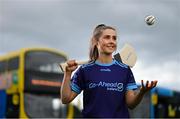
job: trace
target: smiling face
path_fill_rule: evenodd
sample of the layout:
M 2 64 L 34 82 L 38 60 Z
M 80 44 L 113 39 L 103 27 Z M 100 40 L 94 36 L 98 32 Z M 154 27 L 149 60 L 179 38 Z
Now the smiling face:
M 99 53 L 99 54 L 103 54 L 110 55 L 116 50 L 117 46 L 117 38 L 116 31 L 112 29 L 107 29 L 103 31 L 101 36 L 100 37 L 98 41 L 97 46 Z

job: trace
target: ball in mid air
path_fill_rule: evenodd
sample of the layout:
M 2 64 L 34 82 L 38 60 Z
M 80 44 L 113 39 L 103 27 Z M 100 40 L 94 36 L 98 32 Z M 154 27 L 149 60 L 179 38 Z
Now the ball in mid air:
M 145 20 L 146 24 L 149 25 L 153 25 L 155 22 L 155 17 L 152 15 L 150 15 L 146 17 Z

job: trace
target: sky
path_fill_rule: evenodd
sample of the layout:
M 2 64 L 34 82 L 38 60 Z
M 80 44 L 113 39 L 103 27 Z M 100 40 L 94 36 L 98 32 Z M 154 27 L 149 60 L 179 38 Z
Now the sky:
M 94 27 L 99 24 L 103 23 L 114 27 L 117 29 L 118 37 L 118 51 L 122 48 L 125 43 L 131 44 L 135 49 L 138 57 L 136 65 L 132 68 L 137 84 L 142 80 L 158 80 L 158 86 L 174 90 L 180 91 L 180 46 L 180 0 L 0 0 L 0 55 L 2 55 L 15 50 L 26 47 L 48 47 L 62 51 L 68 55 L 69 59 L 84 60 L 88 59 L 89 47 L 89 43 Z M 151 26 L 147 25 L 144 20 L 147 15 L 154 15 L 156 18 L 155 24 Z

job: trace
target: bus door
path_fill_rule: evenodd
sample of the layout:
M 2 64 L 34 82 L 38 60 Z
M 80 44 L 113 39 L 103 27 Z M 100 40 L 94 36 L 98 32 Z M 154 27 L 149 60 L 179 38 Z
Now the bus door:
M 0 61 L 0 118 L 5 118 L 6 112 L 6 89 L 7 85 L 6 80 L 7 82 L 6 77 L 7 62 L 5 61 Z
M 7 73 L 7 78 L 8 84 L 6 92 L 7 93 L 7 97 L 6 101 L 7 99 L 6 108 L 7 106 L 6 113 L 6 117 L 9 118 L 18 118 L 19 116 L 19 105 L 20 107 L 19 101 L 20 103 L 19 97 L 18 82 L 19 78 L 18 74 L 19 62 L 19 57 L 16 57 L 12 58 L 8 60 Z

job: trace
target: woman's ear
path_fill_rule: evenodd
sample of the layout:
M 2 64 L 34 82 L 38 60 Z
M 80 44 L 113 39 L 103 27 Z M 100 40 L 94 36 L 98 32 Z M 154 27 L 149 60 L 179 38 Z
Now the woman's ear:
M 99 44 L 98 40 L 96 43 L 96 47 L 99 49 L 100 44 Z

